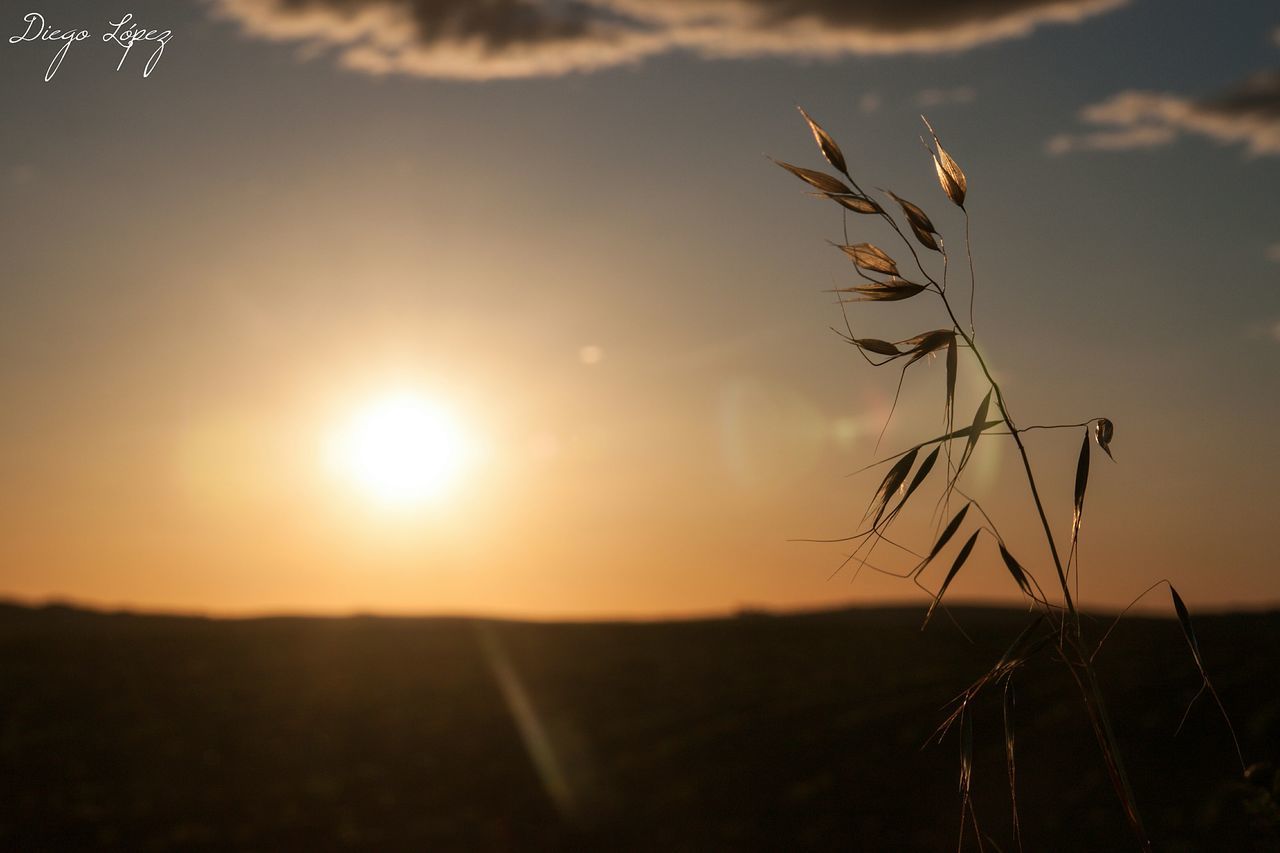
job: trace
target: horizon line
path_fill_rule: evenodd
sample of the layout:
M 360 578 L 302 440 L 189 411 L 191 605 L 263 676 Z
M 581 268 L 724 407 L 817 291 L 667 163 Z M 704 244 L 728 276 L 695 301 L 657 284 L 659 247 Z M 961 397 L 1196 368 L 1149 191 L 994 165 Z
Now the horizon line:
M 285 607 L 247 608 L 243 610 L 198 609 L 89 601 L 68 596 L 25 597 L 0 593 L 0 608 L 15 608 L 33 611 L 61 609 L 102 616 L 130 616 L 232 622 L 280 620 L 341 620 L 378 619 L 385 620 L 507 622 L 534 624 L 648 624 L 798 617 L 851 612 L 927 611 L 929 605 L 914 599 L 892 599 L 776 606 L 744 603 L 735 607 L 681 611 L 572 613 L 551 614 L 463 611 L 405 611 L 352 608 L 339 610 L 304 610 Z M 1196 608 L 1192 616 L 1266 615 L 1280 612 L 1280 600 L 1247 603 L 1233 602 L 1221 605 Z M 1001 600 L 974 597 L 949 602 L 947 610 L 1021 611 L 1026 608 Z M 1172 607 L 1139 603 L 1127 611 L 1136 618 L 1175 619 Z M 1121 613 L 1122 607 L 1091 607 L 1081 612 L 1094 616 L 1111 618 Z

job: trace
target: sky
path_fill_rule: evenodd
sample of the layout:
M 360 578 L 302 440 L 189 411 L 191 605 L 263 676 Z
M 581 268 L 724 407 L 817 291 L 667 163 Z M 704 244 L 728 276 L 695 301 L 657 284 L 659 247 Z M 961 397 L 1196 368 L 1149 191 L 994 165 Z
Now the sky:
M 963 246 L 964 218 L 940 190 L 921 140 L 923 111 L 968 176 L 978 337 L 1020 425 L 1113 420 L 1115 465 L 1095 453 L 1081 537 L 1080 597 L 1088 607 L 1118 608 L 1164 577 L 1197 609 L 1274 606 L 1280 595 L 1273 531 L 1280 504 L 1280 216 L 1280 14 L 1270 2 L 1075 0 L 843 4 L 818 0 L 500 0 L 215 0 L 117 3 L 6 2 L 0 51 L 0 258 L 0 597 L 184 612 L 479 613 L 555 618 L 636 617 L 928 600 L 909 583 L 869 571 L 836 573 L 847 549 L 791 540 L 853 534 L 880 476 L 852 471 L 940 431 L 944 376 L 941 358 L 915 365 L 878 451 L 898 375 L 870 367 L 830 328 L 843 322 L 830 290 L 857 282 L 842 243 L 842 214 L 765 158 L 824 168 L 797 104 L 836 136 L 860 185 L 890 188 L 924 208 L 952 247 Z M 449 477 L 420 500 L 388 500 L 334 461 L 335 442 L 394 399 L 418 401 L 447 422 Z M 1047 581 L 1053 573 L 1009 439 L 982 439 L 966 481 L 1026 567 Z M 1068 537 L 1079 429 L 1027 435 L 1056 536 Z M 943 324 L 936 298 L 849 306 L 858 335 L 896 341 Z M 947 597 L 1016 604 L 1020 596 L 986 541 Z M 54 28 L 87 31 L 44 80 L 61 42 L 22 40 L 29 11 Z M 104 42 L 122 16 L 170 36 L 144 76 L 159 42 Z M 968 420 L 986 389 L 963 352 L 956 418 Z M 849 237 L 906 256 L 884 225 L 851 215 Z M 923 551 L 936 524 L 926 509 L 894 531 Z M 378 435 L 372 441 L 397 477 L 418 465 Z

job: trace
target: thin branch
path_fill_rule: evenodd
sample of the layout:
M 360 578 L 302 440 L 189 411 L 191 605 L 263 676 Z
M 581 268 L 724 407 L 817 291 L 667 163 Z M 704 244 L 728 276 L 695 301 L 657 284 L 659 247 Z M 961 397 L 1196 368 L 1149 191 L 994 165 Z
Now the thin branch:
M 1166 577 L 1154 583 L 1135 598 L 1117 615 L 1089 657 L 1088 660 L 1091 664 L 1101 650 L 1103 645 L 1126 614 L 1147 595 L 1162 585 L 1172 585 Z
M 969 307 L 970 333 L 971 338 L 976 338 L 976 331 L 974 323 L 974 306 L 976 295 L 976 281 L 970 235 L 970 217 L 967 209 L 962 208 L 964 213 L 966 254 L 968 259 L 970 276 L 970 303 Z

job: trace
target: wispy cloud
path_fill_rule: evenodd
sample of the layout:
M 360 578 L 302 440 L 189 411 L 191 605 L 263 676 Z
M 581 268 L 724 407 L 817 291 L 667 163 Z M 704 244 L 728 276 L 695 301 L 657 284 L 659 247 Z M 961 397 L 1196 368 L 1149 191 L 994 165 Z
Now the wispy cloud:
M 1079 150 L 1117 150 L 1151 148 L 1170 144 L 1181 136 L 1190 134 L 1206 137 L 1220 143 L 1242 145 L 1251 156 L 1280 155 L 1280 71 L 1268 71 L 1253 76 L 1235 88 L 1214 97 L 1195 99 L 1173 94 L 1125 90 L 1080 112 L 1082 121 L 1099 129 L 1075 134 L 1062 134 L 1049 139 L 1046 148 L 1053 155 Z
M 1026 36 L 1042 25 L 1072 23 L 1125 5 L 1129 0 L 923 0 L 906 4 L 895 0 L 784 0 L 414 0 L 208 0 L 217 15 L 237 22 L 246 35 L 304 45 L 307 54 L 331 49 L 342 66 L 373 74 L 399 74 L 474 80 L 562 75 L 624 65 L 672 51 L 685 51 L 704 58 L 779 56 L 831 58 L 854 54 L 934 53 L 960 51 L 995 41 Z
M 1060 134 L 1053 137 L 1045 144 L 1049 153 L 1058 155 L 1077 150 L 1128 150 L 1158 147 L 1171 143 L 1177 136 L 1177 131 L 1170 127 L 1150 125 L 1111 130 L 1096 131 L 1082 134 Z
M 976 92 L 971 86 L 961 86 L 950 88 L 929 88 L 916 93 L 915 100 L 918 107 L 929 108 L 947 105 L 955 105 L 971 103 L 976 98 Z

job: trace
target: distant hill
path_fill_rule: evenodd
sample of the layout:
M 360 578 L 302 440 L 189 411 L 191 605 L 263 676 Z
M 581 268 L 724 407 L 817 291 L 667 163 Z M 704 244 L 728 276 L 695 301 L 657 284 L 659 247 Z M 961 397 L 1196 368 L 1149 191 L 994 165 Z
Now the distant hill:
M 943 619 L 921 634 L 919 610 L 864 610 L 649 623 L 529 623 L 465 619 L 289 618 L 222 620 L 0 605 L 0 850 L 371 850 L 955 850 L 959 838 L 958 747 L 954 739 L 922 750 L 949 700 L 996 659 L 1029 617 L 1021 611 L 954 609 L 972 644 Z M 1280 850 L 1256 811 L 1259 788 L 1243 781 L 1223 725 L 1208 702 L 1195 707 L 1177 738 L 1173 731 L 1199 684 L 1175 622 L 1139 618 L 1126 621 L 1099 659 L 1134 784 L 1159 851 Z M 1045 660 L 1015 681 L 1019 794 L 1026 852 L 1133 850 L 1078 700 L 1052 663 Z M 1280 759 L 1280 614 L 1201 617 L 1196 624 L 1206 658 L 1251 761 Z M 984 829 L 1008 852 L 1013 846 L 1000 706 L 995 698 L 976 716 L 975 804 Z

